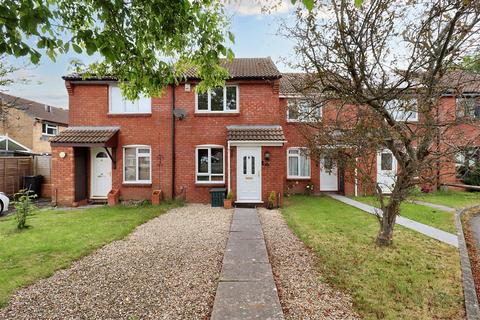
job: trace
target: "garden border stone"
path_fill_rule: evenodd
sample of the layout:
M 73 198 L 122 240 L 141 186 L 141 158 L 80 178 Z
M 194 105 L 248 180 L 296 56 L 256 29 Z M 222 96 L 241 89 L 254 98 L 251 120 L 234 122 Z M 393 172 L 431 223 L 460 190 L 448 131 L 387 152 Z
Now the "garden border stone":
M 462 279 L 464 292 L 465 304 L 466 312 L 468 320 L 473 320 L 480 319 L 480 310 L 471 268 L 470 260 L 466 243 L 464 235 L 463 225 L 461 219 L 462 215 L 468 210 L 475 208 L 480 208 L 480 206 L 476 205 L 471 207 L 465 208 L 458 212 L 455 216 L 455 220 L 457 229 L 458 239 L 458 247 L 460 258 L 462 274 Z

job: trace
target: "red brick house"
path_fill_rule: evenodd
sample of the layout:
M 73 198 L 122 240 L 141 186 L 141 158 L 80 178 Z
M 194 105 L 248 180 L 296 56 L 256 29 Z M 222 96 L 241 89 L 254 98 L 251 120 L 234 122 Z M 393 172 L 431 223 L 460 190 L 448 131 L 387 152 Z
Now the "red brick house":
M 199 80 L 193 74 L 187 74 L 185 82 L 168 88 L 161 97 L 142 98 L 134 102 L 123 99 L 115 79 L 101 78 L 84 79 L 75 73 L 64 77 L 69 97 L 69 128 L 51 140 L 52 152 L 52 176 L 54 201 L 65 206 L 94 199 L 104 200 L 111 190 L 118 191 L 121 200 L 150 199 L 153 190 L 161 190 L 165 198 L 180 196 L 191 202 L 209 202 L 211 188 L 224 187 L 232 191 L 237 202 L 254 203 L 265 203 L 272 191 L 281 196 L 285 191 L 298 192 L 304 191 L 307 184 L 313 184 L 315 191 L 335 191 L 347 194 L 358 192 L 353 180 L 343 178 L 347 175 L 323 158 L 322 165 L 308 158 L 302 150 L 306 145 L 295 126 L 304 120 L 298 112 L 288 111 L 288 103 L 298 98 L 292 83 L 297 78 L 295 74 L 281 74 L 270 58 L 240 58 L 225 64 L 231 75 L 225 86 L 205 94 L 196 94 L 195 87 Z M 379 168 L 395 169 L 394 157 L 378 153 Z M 323 167 L 333 167 L 328 173 Z M 380 162 L 391 161 L 387 165 Z

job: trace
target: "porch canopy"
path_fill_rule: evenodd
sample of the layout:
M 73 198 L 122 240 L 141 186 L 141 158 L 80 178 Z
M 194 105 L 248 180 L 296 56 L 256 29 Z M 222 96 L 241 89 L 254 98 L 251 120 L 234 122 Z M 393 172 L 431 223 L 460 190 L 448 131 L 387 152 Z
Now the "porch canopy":
M 73 127 L 69 127 L 61 132 L 50 140 L 51 146 L 78 147 L 94 147 L 115 148 L 117 145 L 119 127 L 83 126 Z
M 227 127 L 227 139 L 230 145 L 234 146 L 241 145 L 253 145 L 276 146 L 282 146 L 286 141 L 283 131 L 282 127 L 279 125 L 232 125 Z

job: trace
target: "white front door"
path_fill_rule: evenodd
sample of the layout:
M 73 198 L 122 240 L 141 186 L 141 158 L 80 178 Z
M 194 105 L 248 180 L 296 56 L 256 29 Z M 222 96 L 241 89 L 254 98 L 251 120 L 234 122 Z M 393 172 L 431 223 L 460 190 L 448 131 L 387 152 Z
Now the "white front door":
M 377 153 L 377 183 L 381 189 L 383 193 L 391 193 L 394 187 L 396 179 L 397 167 L 397 163 L 396 159 L 393 155 L 390 150 L 383 150 Z
M 338 191 L 338 169 L 336 163 L 334 159 L 327 157 L 323 157 L 320 162 L 320 191 Z
M 106 198 L 108 193 L 112 187 L 112 162 L 105 149 L 103 148 L 91 148 L 91 198 Z
M 261 147 L 237 147 L 237 202 L 252 203 L 256 203 L 261 202 L 261 185 L 262 181 L 261 166 Z

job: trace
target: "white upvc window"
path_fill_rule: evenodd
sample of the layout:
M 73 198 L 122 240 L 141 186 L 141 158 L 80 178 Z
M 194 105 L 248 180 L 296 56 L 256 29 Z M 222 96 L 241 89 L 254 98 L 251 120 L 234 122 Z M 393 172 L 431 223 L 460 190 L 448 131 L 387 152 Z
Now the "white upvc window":
M 54 136 L 58 134 L 58 125 L 57 125 L 44 122 L 42 124 L 42 134 L 45 135 L 50 136 Z
M 314 102 L 302 99 L 288 99 L 287 120 L 289 122 L 315 122 L 320 120 L 322 116 L 322 107 L 319 105 L 315 105 Z
M 456 118 L 465 118 L 480 119 L 480 95 L 464 95 L 456 97 Z
M 196 147 L 195 155 L 196 171 L 196 183 L 224 183 L 224 169 L 225 165 L 224 160 L 224 147 L 219 145 L 202 145 Z
M 128 100 L 122 95 L 120 87 L 117 85 L 111 84 L 109 87 L 109 114 L 147 114 L 151 113 L 151 98 L 145 97 L 143 96 L 138 99 L 134 101 Z
M 418 108 L 416 99 L 394 99 L 385 103 L 386 108 L 395 121 L 406 122 L 418 122 Z
M 144 145 L 130 145 L 123 147 L 124 154 L 123 161 L 124 183 L 151 183 L 151 147 Z
M 228 85 L 226 86 L 208 90 L 206 93 L 196 93 L 195 98 L 196 96 L 196 113 L 207 113 L 224 112 L 239 113 L 239 85 Z
M 308 152 L 307 148 L 289 148 L 287 151 L 287 178 L 294 179 L 309 179 L 311 175 L 310 171 L 311 171 L 310 165 L 311 161 Z

